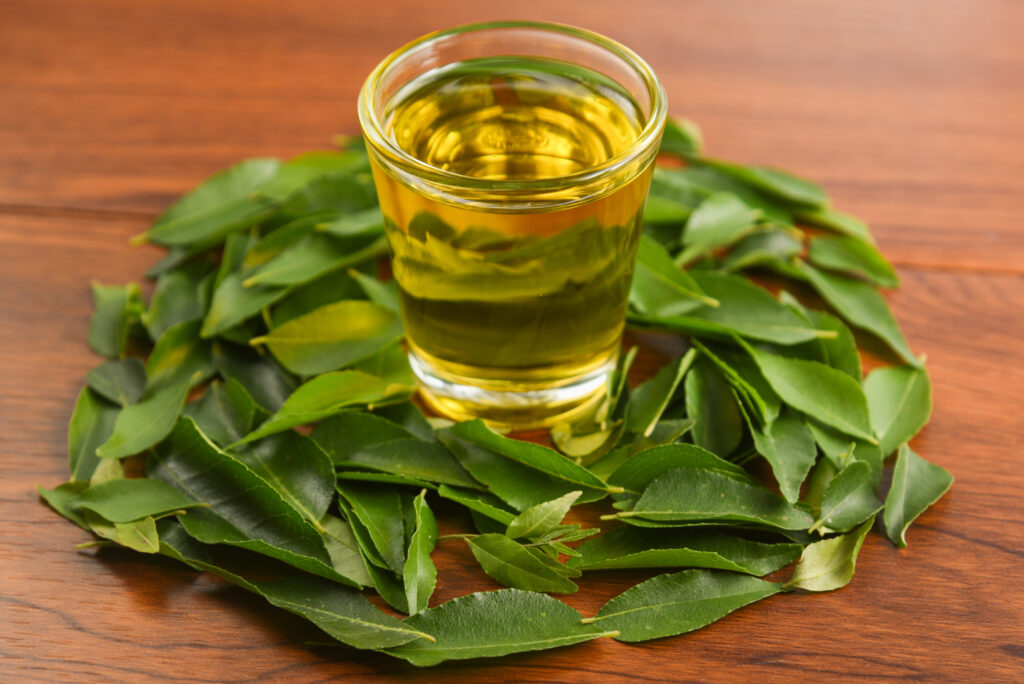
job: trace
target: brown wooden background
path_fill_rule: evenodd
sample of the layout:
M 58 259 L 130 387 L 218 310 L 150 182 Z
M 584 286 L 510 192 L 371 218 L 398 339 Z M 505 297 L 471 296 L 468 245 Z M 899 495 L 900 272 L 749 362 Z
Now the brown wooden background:
M 897 2 L 593 0 L 513 2 L 492 0 L 154 1 L 0 0 L 0 681 L 295 681 L 396 679 L 522 681 L 887 679 L 1008 681 L 1024 679 L 1024 474 L 1024 223 L 1024 4 L 1007 0 L 901 0 Z M 207 576 L 199 576 L 167 560 L 114 551 L 74 551 L 88 535 L 51 513 L 34 495 L 35 482 L 51 487 L 66 477 L 65 426 L 85 372 L 98 361 L 86 348 L 90 279 L 117 282 L 137 279 L 159 253 L 127 243 L 171 199 L 214 171 L 248 155 L 288 155 L 326 145 L 334 132 L 356 133 L 355 97 L 364 75 L 389 51 L 424 32 L 460 23 L 495 18 L 546 19 L 581 25 L 621 40 L 645 56 L 664 80 L 674 111 L 698 120 L 715 155 L 791 168 L 825 183 L 839 207 L 867 218 L 905 283 L 891 300 L 915 350 L 927 353 L 935 389 L 934 421 L 914 443 L 919 452 L 956 474 L 954 491 L 913 526 L 904 552 L 873 534 L 865 545 L 853 584 L 830 595 L 778 596 L 692 635 L 632 646 L 605 640 L 567 649 L 422 670 L 377 655 L 302 646 L 313 634 L 299 621 Z M 491 588 L 462 545 L 446 541 L 436 554 L 444 581 L 434 602 L 471 589 Z M 568 602 L 588 615 L 638 577 L 597 572 Z

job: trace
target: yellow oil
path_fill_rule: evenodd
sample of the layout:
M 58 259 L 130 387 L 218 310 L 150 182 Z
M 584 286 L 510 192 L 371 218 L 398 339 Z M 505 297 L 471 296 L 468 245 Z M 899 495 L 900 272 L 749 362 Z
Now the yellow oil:
M 590 201 L 573 201 L 575 193 L 589 192 L 570 183 L 558 191 L 569 208 L 533 207 L 521 197 L 510 207 L 470 208 L 392 175 L 375 165 L 374 174 L 393 258 L 392 269 L 400 290 L 403 319 L 409 348 L 434 375 L 447 382 L 478 387 L 489 392 L 532 393 L 569 384 L 612 363 L 618 352 L 650 168 L 616 181 Z M 424 75 L 399 90 L 385 114 L 385 131 L 405 152 L 432 166 L 461 176 L 498 181 L 560 179 L 592 169 L 620 154 L 636 140 L 645 122 L 636 101 L 598 75 L 560 62 L 515 58 L 464 61 Z M 425 393 L 435 408 L 457 419 L 480 417 L 504 427 L 539 427 L 563 418 L 603 390 L 599 386 L 591 396 L 535 403 L 512 401 L 505 407 Z

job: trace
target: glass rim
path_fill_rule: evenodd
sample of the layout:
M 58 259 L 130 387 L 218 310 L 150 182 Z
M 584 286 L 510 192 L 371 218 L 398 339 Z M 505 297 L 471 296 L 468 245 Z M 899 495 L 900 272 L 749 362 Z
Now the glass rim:
M 572 185 L 587 184 L 612 175 L 640 158 L 660 135 L 667 117 L 667 98 L 663 85 L 649 65 L 630 48 L 601 34 L 566 24 L 517 20 L 469 23 L 429 33 L 405 44 L 389 54 L 370 72 L 361 89 L 358 100 L 358 115 L 363 132 L 374 151 L 383 154 L 388 161 L 416 177 L 442 185 L 471 189 L 541 192 L 555 190 Z M 411 155 L 384 133 L 373 102 L 377 86 L 390 68 L 415 48 L 442 38 L 469 32 L 504 28 L 522 28 L 561 33 L 587 41 L 617 56 L 638 74 L 647 90 L 651 103 L 650 112 L 637 138 L 625 149 L 602 163 L 568 175 L 552 178 L 495 180 L 464 175 L 433 166 Z

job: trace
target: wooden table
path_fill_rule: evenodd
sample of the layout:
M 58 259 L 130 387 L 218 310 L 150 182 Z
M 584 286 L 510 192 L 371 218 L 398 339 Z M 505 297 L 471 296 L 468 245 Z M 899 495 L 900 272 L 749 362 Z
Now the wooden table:
M 653 0 L 358 2 L 292 0 L 288 2 L 6 0 L 0 3 L 0 549 L 0 681 L 247 681 L 398 678 L 585 681 L 890 679 L 1007 681 L 1024 679 L 1024 473 L 1024 220 L 1024 5 L 1003 0 L 835 2 L 669 2 Z M 958 479 L 951 493 L 913 525 L 904 551 L 871 534 L 851 586 L 832 594 L 774 598 L 691 635 L 634 646 L 603 640 L 572 648 L 423 670 L 371 653 L 306 648 L 310 633 L 299 620 L 168 560 L 109 550 L 75 552 L 88 535 L 51 512 L 35 497 L 34 484 L 53 486 L 67 477 L 64 429 L 86 370 L 99 361 L 85 346 L 92 278 L 115 283 L 139 278 L 158 252 L 127 245 L 162 207 L 205 176 L 245 156 L 292 154 L 326 145 L 333 133 L 358 131 L 354 100 L 363 78 L 381 57 L 410 38 L 457 23 L 507 17 L 568 21 L 609 35 L 641 51 L 664 80 L 674 111 L 700 121 L 715 155 L 794 169 L 825 184 L 839 207 L 867 218 L 905 283 L 891 300 L 915 350 L 926 352 L 936 392 L 933 422 L 913 443 L 918 452 L 951 470 Z M 494 585 L 478 572 L 463 545 L 448 542 L 435 553 L 443 579 L 435 601 Z M 636 578 L 599 572 L 568 602 L 589 615 Z

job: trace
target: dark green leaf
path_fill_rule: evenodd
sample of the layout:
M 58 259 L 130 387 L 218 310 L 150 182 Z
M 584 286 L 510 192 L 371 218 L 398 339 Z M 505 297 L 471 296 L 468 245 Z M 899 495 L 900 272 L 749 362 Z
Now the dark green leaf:
M 227 381 L 215 381 L 209 385 L 201 398 L 186 405 L 183 414 L 193 419 L 204 434 L 221 447 L 232 444 L 248 434 L 258 416 L 263 414 L 241 384 L 230 377 Z
M 278 172 L 281 163 L 274 159 L 249 159 L 212 176 L 182 198 L 158 218 L 142 239 L 168 246 L 212 246 L 223 240 L 230 233 L 250 227 L 270 215 L 271 202 L 254 194 L 273 179 Z
M 271 327 L 283 325 L 295 319 L 310 313 L 326 305 L 349 299 L 364 299 L 364 294 L 349 272 L 358 272 L 350 268 L 348 272 L 340 271 L 330 273 L 312 282 L 289 290 L 289 294 L 272 307 L 268 323 Z
M 824 493 L 828 485 L 838 472 L 837 468 L 828 457 L 820 459 L 811 471 L 807 481 L 803 502 L 815 516 L 820 516 Z
M 394 279 L 383 282 L 374 277 L 362 273 L 354 269 L 350 269 L 348 273 L 356 282 L 370 301 L 379 306 L 397 315 L 400 314 L 399 292 L 397 283 Z
M 809 245 L 808 256 L 809 261 L 818 267 L 846 273 L 866 279 L 881 287 L 895 288 L 900 286 L 899 279 L 893 267 L 875 247 L 858 238 L 829 236 L 812 238 Z
M 664 247 L 647 235 L 641 235 L 638 250 L 635 270 L 630 293 L 630 302 L 640 311 L 659 316 L 670 316 L 689 312 L 703 304 L 712 307 L 719 305 L 716 300 L 705 295 L 692 277 L 675 263 Z
M 163 274 L 158 278 L 149 307 L 144 320 L 151 339 L 158 340 L 168 328 L 181 322 L 202 319 L 209 304 L 212 293 L 211 265 L 207 262 L 196 262 Z
M 770 464 L 775 478 L 784 497 L 791 503 L 795 502 L 799 499 L 800 487 L 816 460 L 817 452 L 814 438 L 802 417 L 792 410 L 785 409 L 776 420 L 763 428 L 750 421 L 749 425 L 756 449 Z
M 339 412 L 346 407 L 365 404 L 369 405 L 404 399 L 411 395 L 415 388 L 411 385 L 389 383 L 386 379 L 355 370 L 345 370 L 320 375 L 305 383 L 293 392 L 274 415 L 241 441 L 248 442 L 300 425 L 316 421 Z
M 92 286 L 94 309 L 89 325 L 88 341 L 91 348 L 98 353 L 109 358 L 124 357 L 132 319 L 140 313 L 142 308 L 141 292 L 137 284 L 132 283 L 122 286 L 107 286 L 93 281 Z
M 515 517 L 508 525 L 506 533 L 510 538 L 531 538 L 543 535 L 558 527 L 569 510 L 582 493 L 581 491 L 574 491 L 556 499 L 533 506 Z
M 703 528 L 648 530 L 624 526 L 612 530 L 594 539 L 585 542 L 577 549 L 581 556 L 568 560 L 568 565 L 582 570 L 695 567 L 726 570 L 761 576 L 775 571 L 795 561 L 800 556 L 801 548 L 800 544 L 784 543 L 770 544 L 749 540 L 719 529 Z
M 651 378 L 645 381 L 631 393 L 627 406 L 625 419 L 627 428 L 630 432 L 646 437 L 651 435 L 675 394 L 680 383 L 690 368 L 695 358 L 695 353 L 692 349 L 684 355 L 666 364 Z
M 677 117 L 668 117 L 660 147 L 661 152 L 675 155 L 685 159 L 700 155 L 704 147 L 704 140 L 699 126 L 691 120 Z
M 651 482 L 632 509 L 618 515 L 622 517 L 641 517 L 649 520 L 675 522 L 704 521 L 726 521 L 774 527 L 791 530 L 806 529 L 814 521 L 805 511 L 788 503 L 781 497 L 759 485 L 744 482 L 715 470 L 700 468 L 677 468 L 660 475 Z
M 869 464 L 853 460 L 834 476 L 825 489 L 821 504 L 820 516 L 814 527 L 825 526 L 830 530 L 845 532 L 875 515 L 883 506 L 876 494 L 876 479 Z
M 781 410 L 781 400 L 767 382 L 757 365 L 748 354 L 731 347 L 715 346 L 693 339 L 690 343 L 715 365 L 735 391 L 738 397 L 761 425 L 767 425 L 776 419 Z
M 86 379 L 89 386 L 99 395 L 122 406 L 135 403 L 142 397 L 146 384 L 146 371 L 142 363 L 136 357 L 109 361 L 92 368 L 87 374 Z
M 53 489 L 46 489 L 37 485 L 38 494 L 58 513 L 84 529 L 89 530 L 88 522 L 70 504 L 79 494 L 89 486 L 88 481 L 71 481 L 62 484 Z
M 108 440 L 113 432 L 119 409 L 100 398 L 89 387 L 81 389 L 68 428 L 68 446 L 70 477 L 72 481 L 88 480 L 96 469 L 99 459 L 96 453 L 97 448 Z
M 173 386 L 187 381 L 193 386 L 199 384 L 215 372 L 212 357 L 212 343 L 199 337 L 200 321 L 185 321 L 169 328 L 157 342 L 146 364 L 147 390 L 154 391 L 166 386 Z
M 695 468 L 711 470 L 741 482 L 753 485 L 755 482 L 743 468 L 723 459 L 700 447 L 689 444 L 670 444 L 647 449 L 634 455 L 615 471 L 609 478 L 609 483 L 622 487 L 625 491 L 621 494 L 613 495 L 616 501 L 639 496 L 652 481 L 665 473 L 678 468 Z
M 742 417 L 729 385 L 712 362 L 702 356 L 695 361 L 692 368 L 685 378 L 685 398 L 688 417 L 694 421 L 691 433 L 694 444 L 724 458 L 737 448 L 744 434 Z
M 691 208 L 672 199 L 652 194 L 648 198 L 645 205 L 643 218 L 649 229 L 644 234 L 655 238 L 660 244 L 676 244 L 680 227 L 688 218 L 692 212 Z M 654 226 L 661 230 L 655 230 Z
M 189 381 L 185 380 L 174 384 L 168 384 L 145 396 L 138 403 L 123 407 L 117 416 L 110 438 L 96 449 L 96 455 L 102 458 L 122 458 L 142 452 L 163 440 L 172 430 L 184 406 L 189 389 Z
M 781 588 L 778 584 L 743 575 L 702 570 L 687 570 L 677 573 L 660 575 L 635 586 L 612 599 L 601 608 L 596 617 L 585 620 L 619 632 L 615 638 L 620 641 L 637 642 L 690 632 L 705 626 L 746 605 L 780 592 Z
M 304 153 L 290 159 L 280 165 L 280 169 L 271 182 L 260 189 L 260 195 L 276 200 L 284 201 L 311 183 L 324 177 L 350 173 L 360 170 L 365 166 L 366 157 L 362 154 L 350 151 L 326 150 L 318 150 Z
M 410 542 L 403 574 L 404 585 L 410 614 L 415 614 L 426 609 L 435 587 L 437 572 L 430 555 L 436 543 L 437 537 L 437 524 L 434 516 L 425 500 L 425 491 L 421 491 L 414 501 L 415 524 L 412 538 Z
M 338 573 L 333 567 L 322 537 L 315 526 L 286 501 L 282 494 L 234 457 L 216 448 L 196 427 L 193 421 L 184 417 L 168 438 L 147 459 L 148 474 L 176 486 L 194 499 L 209 504 L 210 508 L 191 509 L 181 520 L 190 535 L 207 544 L 223 543 L 254 551 L 280 560 L 311 573 L 358 587 L 359 583 Z
M 690 216 L 682 236 L 683 250 L 675 259 L 676 264 L 685 264 L 706 253 L 733 243 L 753 229 L 761 214 L 758 210 L 752 208 L 735 195 L 728 192 L 715 192 L 703 200 Z
M 818 362 L 787 358 L 748 346 L 749 352 L 773 390 L 789 405 L 848 435 L 877 444 L 870 422 L 866 398 L 859 384 L 849 375 Z
M 875 290 L 873 286 L 863 281 L 843 275 L 820 270 L 799 260 L 797 266 L 823 298 L 848 321 L 854 326 L 876 335 L 890 346 L 897 354 L 911 365 L 917 367 L 921 366 L 921 362 L 910 349 L 905 338 L 883 296 Z
M 777 228 L 759 229 L 759 230 L 743 238 L 734 245 L 722 263 L 722 269 L 729 272 L 737 271 L 760 266 L 774 266 L 782 262 L 787 262 L 802 251 L 802 242 L 788 232 Z
M 286 501 L 317 527 L 333 498 L 335 485 L 334 469 L 329 456 L 310 438 L 294 431 L 287 431 L 265 438 L 253 444 L 250 450 L 238 453 L 237 458 L 278 491 Z
M 877 482 L 881 475 L 884 457 L 879 446 L 862 441 L 854 439 L 810 418 L 807 423 L 815 439 L 825 456 L 838 470 L 854 460 L 865 462 L 872 468 Z
M 678 183 L 706 195 L 716 191 L 726 191 L 738 196 L 749 206 L 761 210 L 767 220 L 780 224 L 792 224 L 793 216 L 789 203 L 760 191 L 749 185 L 739 181 L 718 169 L 707 166 L 691 164 L 680 170 L 662 172 Z M 655 177 L 659 174 L 656 170 Z
M 403 622 L 409 629 L 417 629 L 434 636 L 437 642 L 421 640 L 386 650 L 387 654 L 402 658 L 418 666 L 429 666 L 448 660 L 489 657 L 569 645 L 608 635 L 592 626 L 581 624 L 581 614 L 563 603 L 543 594 L 511 589 L 489 592 L 482 592 L 460 597 L 409 618 Z
M 905 533 L 910 524 L 925 510 L 941 498 L 949 489 L 954 481 L 952 476 L 945 468 L 927 462 L 904 444 L 900 449 L 893 473 L 892 483 L 885 502 L 884 521 L 887 535 L 892 542 L 902 548 L 906 546 Z
M 799 302 L 783 291 L 779 299 L 803 316 L 818 329 L 835 332 L 835 337 L 818 339 L 799 345 L 780 350 L 785 355 L 793 354 L 798 358 L 820 361 L 849 375 L 859 382 L 862 377 L 861 361 L 854 336 L 848 327 L 838 318 L 826 312 L 804 308 Z
M 349 523 L 328 513 L 318 522 L 324 531 L 324 543 L 334 569 L 341 574 L 350 578 L 365 586 L 372 585 L 372 580 L 366 570 L 357 540 Z
M 760 166 L 748 166 L 702 158 L 701 163 L 706 164 L 738 181 L 766 194 L 785 202 L 805 207 L 820 209 L 827 207 L 828 197 L 822 188 L 813 182 L 782 170 Z
M 510 511 L 499 498 L 493 495 L 479 491 L 441 485 L 438 490 L 439 495 L 501 524 L 503 530 L 516 517 L 515 513 Z
M 272 358 L 258 353 L 250 348 L 216 340 L 213 347 L 213 360 L 215 368 L 227 379 L 232 379 L 240 383 L 261 408 L 269 412 L 276 412 L 299 384 L 297 380 L 288 373 Z
M 577 591 L 577 585 L 531 553 L 519 543 L 504 534 L 485 534 L 466 539 L 469 546 L 484 572 L 503 585 L 528 591 L 539 591 L 555 593 L 573 593 Z
M 867 398 L 872 427 L 878 436 L 881 449 L 884 456 L 890 455 L 902 444 L 909 441 L 929 420 L 932 407 L 932 389 L 926 369 L 902 366 L 877 368 L 864 379 L 864 391 Z
M 372 183 L 362 180 L 359 175 L 347 171 L 327 174 L 313 179 L 302 187 L 293 192 L 282 206 L 282 215 L 288 218 L 299 217 L 326 210 L 331 210 L 346 213 L 358 211 L 376 205 L 377 199 Z
M 406 559 L 404 545 L 404 533 L 402 503 L 398 493 L 394 488 L 369 483 L 338 482 L 337 487 L 339 493 L 348 501 L 352 511 L 366 529 L 377 551 L 388 567 L 397 574 L 402 574 Z
M 853 216 L 827 208 L 820 209 L 803 209 L 798 211 L 796 215 L 801 222 L 827 229 L 859 239 L 870 244 L 874 244 L 874 240 L 867 225 L 859 219 Z
M 244 288 L 280 286 L 294 286 L 307 283 L 331 272 L 346 268 L 387 254 L 386 240 L 382 236 L 369 240 L 365 237 L 349 238 L 338 238 L 325 233 L 315 233 L 282 252 L 242 281 Z
M 108 521 L 115 523 L 127 523 L 149 516 L 155 516 L 181 509 L 185 509 L 203 504 L 190 498 L 174 487 L 162 481 L 145 478 L 119 479 L 92 485 L 71 502 L 71 507 L 88 509 L 98 514 Z
M 368 301 L 360 300 L 346 300 L 326 305 L 274 328 L 267 335 L 251 340 L 251 344 L 265 344 L 281 363 L 292 372 L 302 375 L 311 375 L 337 369 L 374 354 L 402 337 L 402 323 L 397 315 Z
M 290 290 L 284 286 L 260 286 L 246 287 L 242 285 L 243 276 L 236 271 L 225 277 L 215 290 L 209 310 L 202 324 L 201 337 L 208 338 L 220 334 L 257 314 L 263 309 L 283 298 Z
M 813 543 L 805 547 L 791 578 L 783 587 L 794 588 L 815 592 L 831 591 L 842 587 L 849 583 L 854 573 L 857 557 L 864 540 L 874 521 L 873 517 L 851 532 Z

